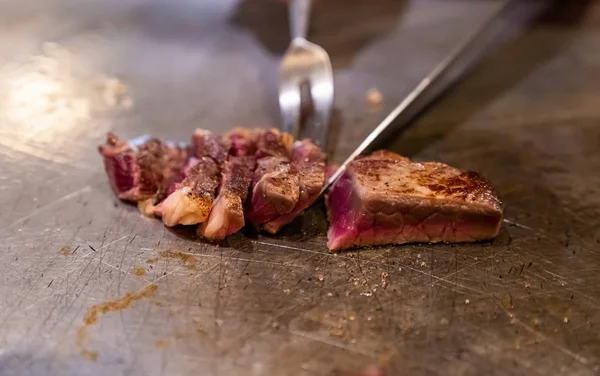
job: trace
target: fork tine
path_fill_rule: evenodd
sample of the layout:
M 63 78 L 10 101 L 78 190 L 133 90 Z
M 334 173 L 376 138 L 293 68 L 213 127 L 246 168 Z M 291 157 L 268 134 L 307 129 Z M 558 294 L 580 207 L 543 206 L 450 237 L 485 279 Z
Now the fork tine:
M 322 73 L 311 78 L 311 95 L 314 111 L 314 125 L 312 131 L 315 133 L 311 135 L 313 139 L 320 143 L 322 148 L 326 150 L 327 143 L 329 124 L 334 95 L 333 75 L 330 69 L 322 72 Z
M 301 97 L 300 86 L 297 80 L 283 79 L 280 84 L 279 96 L 279 100 L 282 122 L 282 130 L 291 134 L 294 138 L 298 138 L 300 121 L 301 101 Z

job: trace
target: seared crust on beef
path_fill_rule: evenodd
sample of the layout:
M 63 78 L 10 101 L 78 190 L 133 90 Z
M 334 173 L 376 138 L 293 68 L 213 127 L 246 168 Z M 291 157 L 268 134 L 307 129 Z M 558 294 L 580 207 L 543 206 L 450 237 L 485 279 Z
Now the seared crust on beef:
M 211 240 L 220 240 L 238 231 L 245 225 L 244 214 L 244 203 L 249 193 L 249 189 L 252 179 L 255 166 L 255 157 L 253 156 L 231 156 L 224 164 L 222 172 L 222 180 L 219 193 L 213 205 L 208 221 L 200 225 L 198 229 L 198 233 L 205 238 Z
M 293 210 L 298 202 L 300 191 L 298 169 L 291 163 L 290 156 L 289 135 L 281 133 L 274 129 L 260 131 L 257 140 L 257 165 L 254 175 L 252 186 L 252 196 L 247 215 L 248 220 L 256 226 L 259 226 Z
M 162 219 L 166 226 L 185 225 L 190 225 L 202 223 L 208 219 L 221 177 L 221 167 L 227 156 L 228 148 L 222 138 L 204 130 L 196 130 L 192 139 L 192 151 L 197 159 L 191 161 L 184 171 L 185 178 L 181 182 L 174 185 L 169 189 L 170 194 L 159 206 L 157 212 L 162 215 Z

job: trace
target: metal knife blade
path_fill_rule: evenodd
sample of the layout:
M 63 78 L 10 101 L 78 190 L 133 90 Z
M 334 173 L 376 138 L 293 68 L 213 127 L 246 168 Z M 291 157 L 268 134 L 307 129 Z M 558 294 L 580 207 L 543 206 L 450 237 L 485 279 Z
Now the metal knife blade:
M 444 60 L 434 68 L 370 134 L 351 154 L 331 177 L 321 191 L 321 195 L 341 176 L 350 162 L 363 153 L 370 147 L 386 132 L 396 132 L 406 127 L 414 118 L 457 80 L 461 76 L 469 70 L 474 67 L 483 53 L 498 43 L 518 34 L 537 16 L 550 5 L 551 1 L 533 1 L 509 0 L 500 3 L 472 34 L 468 35 L 462 42 L 458 44 Z

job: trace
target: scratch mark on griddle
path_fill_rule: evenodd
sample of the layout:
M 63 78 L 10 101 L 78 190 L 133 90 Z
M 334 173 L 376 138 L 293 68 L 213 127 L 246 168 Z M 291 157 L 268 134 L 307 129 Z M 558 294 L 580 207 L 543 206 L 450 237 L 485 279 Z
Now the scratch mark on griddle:
M 485 262 L 491 259 L 495 258 L 507 250 L 502 250 L 489 256 L 484 257 L 477 261 L 459 269 L 458 268 L 458 259 L 455 254 L 455 271 L 444 276 L 440 277 L 432 276 L 432 277 L 441 281 L 451 282 L 448 279 L 453 276 L 457 276 L 461 272 L 472 268 L 477 265 Z M 455 282 L 459 279 L 455 278 Z
M 285 263 L 274 262 L 259 260 L 249 259 L 245 258 L 227 257 L 226 255 L 225 259 L 233 261 L 243 261 L 253 263 L 271 265 L 285 267 L 290 266 Z M 221 258 L 221 256 L 217 255 L 203 254 L 199 254 L 183 252 L 177 252 L 184 255 L 197 257 L 216 258 Z M 304 265 L 305 266 L 297 265 L 296 268 L 308 268 L 308 266 Z M 157 261 L 155 259 L 149 259 L 150 263 Z
M 564 281 L 565 281 L 567 280 L 568 279 L 558 274 L 551 272 L 550 271 L 546 269 L 542 269 L 542 271 Z
M 220 317 L 221 293 L 221 289 L 223 274 L 223 251 L 224 250 L 220 249 L 219 261 L 218 266 L 218 282 L 216 287 L 215 296 L 215 309 L 214 313 L 215 319 L 214 323 L 215 331 L 215 343 L 219 344 L 221 340 L 221 325 L 222 325 Z M 218 362 L 215 362 L 215 366 L 216 374 L 219 375 L 219 366 Z
M 85 272 L 92 263 L 96 257 L 91 257 L 72 284 L 67 284 L 67 288 L 64 294 L 71 296 L 75 296 L 62 311 L 68 312 L 77 300 L 82 290 L 86 288 L 89 283 L 92 279 L 94 275 L 99 269 L 107 253 L 102 253 L 99 261 L 95 266 L 83 284 L 80 284 L 77 282 L 81 279 Z M 81 258 L 84 258 L 91 254 L 95 255 L 99 254 L 96 252 L 89 252 Z M 68 327 L 71 327 L 72 322 L 77 318 L 75 317 L 70 321 Z M 78 286 L 82 286 L 78 293 L 77 289 Z M 58 321 L 56 322 L 54 326 L 58 325 Z M 69 286 L 72 286 L 72 289 L 68 289 Z M 48 331 L 50 331 L 54 328 L 52 328 Z
M 54 280 L 53 278 L 47 286 L 49 288 L 52 284 Z
M 306 249 L 288 246 L 279 244 L 264 242 L 257 241 L 253 241 L 255 244 L 271 246 L 285 249 L 289 249 L 299 251 L 301 252 L 314 253 L 322 255 L 332 256 L 332 254 L 328 252 L 324 252 L 314 251 Z
M 87 246 L 94 252 L 96 252 L 96 249 L 95 249 L 90 245 Z
M 572 358 L 583 365 L 588 366 L 588 360 L 583 356 L 568 349 L 553 341 L 548 337 L 542 333 L 538 331 L 532 327 L 526 324 L 511 314 L 496 300 L 496 304 L 516 323 L 526 330 L 543 340 L 551 346 Z
M 27 291 L 22 297 L 13 308 L 12 307 L 0 322 L 0 327 L 3 327 L 7 320 L 21 307 L 25 300 L 25 298 L 31 294 L 42 278 L 43 274 L 48 271 L 54 266 L 55 262 L 59 256 L 57 252 L 52 258 L 44 269 L 41 274 L 34 282 L 29 285 L 29 289 Z
M 128 238 L 128 236 L 124 236 L 122 237 L 117 239 L 113 241 L 103 245 L 100 247 L 95 249 L 88 245 L 87 246 L 95 250 L 93 252 L 89 252 L 81 257 L 82 258 L 84 258 L 94 253 L 110 246 L 114 244 L 127 238 Z
M 25 216 L 20 218 L 6 226 L 0 233 L 3 233 L 14 226 L 33 217 L 57 204 L 62 202 L 67 201 L 80 195 L 86 192 L 91 190 L 92 186 L 88 185 L 78 190 L 68 194 L 49 203 L 35 210 L 29 214 Z
M 308 333 L 303 332 L 294 330 L 289 330 L 290 333 L 299 336 L 309 339 L 313 341 L 318 342 L 354 353 L 370 357 L 375 358 L 375 354 L 370 353 L 357 350 L 357 348 L 349 346 L 344 346 L 343 344 L 320 337 L 312 335 Z
M 250 329 L 246 332 L 239 336 L 235 342 L 235 346 L 231 346 L 231 347 L 223 351 L 222 356 L 224 356 L 233 351 L 237 348 L 239 348 L 245 345 L 246 341 L 253 337 L 258 338 L 260 334 L 266 330 L 271 327 L 271 324 L 284 315 L 297 307 L 302 305 L 302 302 L 298 302 L 293 304 L 285 306 L 286 307 L 278 311 L 265 323 L 259 327 L 257 327 Z M 306 297 L 309 299 L 316 298 L 319 292 L 316 292 Z
M 513 226 L 521 228 L 533 231 L 534 229 L 528 226 L 520 224 L 516 222 L 509 220 L 505 218 L 506 219 L 503 219 L 504 222 L 512 226 Z
M 359 251 L 358 251 L 357 256 L 354 260 L 356 263 L 360 273 L 366 282 L 367 286 L 372 293 L 375 298 L 377 302 L 379 307 L 377 307 L 383 309 L 383 306 L 376 292 L 371 285 L 370 281 L 369 280 L 365 274 L 362 268 L 360 261 L 360 256 L 361 252 Z
M 136 233 L 129 242 L 131 244 L 135 239 L 137 235 Z

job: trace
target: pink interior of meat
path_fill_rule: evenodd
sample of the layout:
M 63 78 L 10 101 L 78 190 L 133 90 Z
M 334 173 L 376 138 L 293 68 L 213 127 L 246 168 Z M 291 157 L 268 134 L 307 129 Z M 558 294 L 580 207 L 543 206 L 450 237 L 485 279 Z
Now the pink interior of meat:
M 343 174 L 334 185 L 330 192 L 328 199 L 329 202 L 330 228 L 328 232 L 328 244 L 330 249 L 336 249 L 338 244 L 342 244 L 359 236 L 358 224 L 354 219 L 354 211 L 352 207 L 351 197 L 352 193 L 352 183 L 350 178 L 347 174 Z
M 187 176 L 190 170 L 198 163 L 198 159 L 194 157 L 190 157 L 184 167 L 178 175 L 172 182 L 169 186 L 167 192 L 167 196 L 171 195 L 174 192 L 181 187 L 181 183 Z
M 135 163 L 133 155 L 123 153 L 117 154 L 103 153 L 103 157 L 106 171 L 114 190 L 119 194 L 127 192 L 134 188 L 138 185 L 139 175 L 139 169 Z
M 280 215 L 274 207 L 272 206 L 270 201 L 259 194 L 253 194 L 251 200 L 250 210 L 247 216 L 249 221 L 255 224 L 262 224 L 272 220 L 276 218 Z

